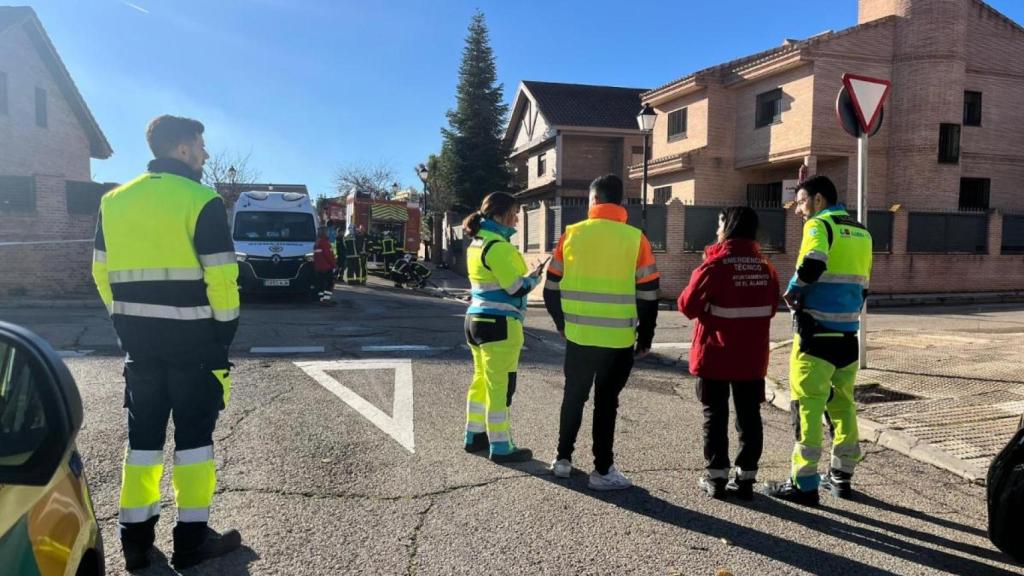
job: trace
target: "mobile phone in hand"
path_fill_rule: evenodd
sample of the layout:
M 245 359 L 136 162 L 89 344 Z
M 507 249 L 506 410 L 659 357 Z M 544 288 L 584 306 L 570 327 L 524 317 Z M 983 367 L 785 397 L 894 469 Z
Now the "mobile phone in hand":
M 532 276 L 539 276 L 546 266 L 551 259 L 550 255 L 538 265 L 534 269 L 531 273 Z

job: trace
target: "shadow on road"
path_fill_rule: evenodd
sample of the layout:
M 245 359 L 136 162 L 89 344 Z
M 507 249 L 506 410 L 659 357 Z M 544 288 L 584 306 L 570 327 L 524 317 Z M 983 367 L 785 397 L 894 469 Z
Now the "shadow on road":
M 678 506 L 640 486 L 621 492 L 596 492 L 587 488 L 587 476 L 576 471 L 570 479 L 558 479 L 551 475 L 544 462 L 534 460 L 527 463 L 508 467 L 530 473 L 538 479 L 673 526 L 728 542 L 732 545 L 811 573 L 827 573 L 837 569 L 844 573 L 863 575 L 890 575 L 894 572 L 868 565 L 839 554 L 805 545 L 781 535 L 770 533 Z M 1018 574 L 965 556 L 959 556 L 934 547 L 941 546 L 989 561 L 1004 562 L 1009 561 L 996 551 L 956 541 L 856 513 L 824 506 L 817 510 L 790 505 L 758 494 L 749 508 L 831 537 L 848 541 L 866 548 L 925 567 L 957 574 L 982 574 L 1003 575 Z M 861 494 L 855 501 L 864 505 L 974 535 L 985 535 L 980 530 L 892 504 Z M 843 522 L 827 514 L 844 517 L 851 522 Z M 852 523 L 868 524 L 874 528 L 859 526 Z
M 227 574 L 241 576 L 247 576 L 251 574 L 249 565 L 261 557 L 251 548 L 243 544 L 240 549 L 223 557 L 207 561 L 194 567 L 187 568 L 180 572 L 170 566 L 169 560 L 163 552 L 158 549 L 151 556 L 152 562 L 149 568 L 131 573 L 140 576 L 153 576 L 215 574 Z

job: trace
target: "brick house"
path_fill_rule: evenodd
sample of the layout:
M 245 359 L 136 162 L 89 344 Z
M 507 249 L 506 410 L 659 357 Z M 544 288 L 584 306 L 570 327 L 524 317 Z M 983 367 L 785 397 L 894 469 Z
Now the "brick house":
M 788 207 L 802 165 L 808 174 L 828 174 L 851 210 L 855 210 L 857 174 L 856 141 L 840 129 L 835 117 L 835 101 L 845 71 L 892 80 L 893 86 L 881 131 L 870 140 L 869 222 L 876 248 L 872 290 L 881 293 L 923 293 L 1021 290 L 1024 286 L 1024 226 L 1024 110 L 1018 103 L 1024 83 L 1024 28 L 978 0 L 860 0 L 857 26 L 800 40 L 787 40 L 776 48 L 689 74 L 641 95 L 658 113 L 649 170 L 650 196 L 668 197 L 666 253 L 659 257 L 664 298 L 676 296 L 700 261 L 702 248 L 713 240 L 719 207 L 736 204 L 754 206 L 762 216 L 763 241 L 784 278 L 791 274 L 800 241 L 801 223 Z M 628 172 L 635 183 L 641 179 L 641 164 L 637 161 Z
M 623 178 L 632 221 L 639 222 L 640 182 L 628 179 L 629 166 L 642 160 L 643 137 L 637 125 L 636 116 L 641 107 L 640 96 L 645 89 L 523 81 L 518 88 L 504 137 L 516 179 L 515 186 L 521 205 L 519 233 L 514 241 L 525 251 L 532 254 L 545 254 L 552 250 L 565 227 L 585 218 L 589 184 L 597 176 L 613 173 Z
M 5 263 L 0 279 L 0 296 L 29 294 L 50 296 L 70 292 L 92 291 L 90 269 L 92 244 L 100 196 L 112 186 L 91 182 L 91 158 L 104 159 L 112 155 L 112 150 L 33 10 L 27 7 L 0 7 L 0 258 Z

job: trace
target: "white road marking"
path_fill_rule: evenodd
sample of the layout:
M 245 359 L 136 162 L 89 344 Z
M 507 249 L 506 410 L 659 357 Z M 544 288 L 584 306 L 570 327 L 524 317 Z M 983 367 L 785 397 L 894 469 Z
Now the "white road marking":
M 413 414 L 414 410 L 412 367 L 412 359 L 366 359 L 356 360 L 296 362 L 295 365 L 304 371 L 325 388 L 343 401 L 405 448 L 411 453 L 415 453 Z M 350 370 L 395 370 L 392 416 L 390 416 L 330 376 L 327 372 Z
M 325 350 L 323 346 L 294 346 L 290 347 L 286 346 L 280 347 L 254 347 L 250 348 L 250 353 L 257 354 L 286 354 L 309 353 L 323 353 Z
M 365 352 L 400 352 L 421 351 L 442 350 L 446 348 L 442 347 L 435 347 L 424 345 L 369 345 L 367 346 L 362 346 L 361 350 Z
M 652 350 L 665 349 L 690 349 L 692 344 L 688 342 L 684 343 L 653 343 L 651 347 Z
M 87 356 L 95 350 L 57 350 L 57 355 L 62 358 L 78 358 Z

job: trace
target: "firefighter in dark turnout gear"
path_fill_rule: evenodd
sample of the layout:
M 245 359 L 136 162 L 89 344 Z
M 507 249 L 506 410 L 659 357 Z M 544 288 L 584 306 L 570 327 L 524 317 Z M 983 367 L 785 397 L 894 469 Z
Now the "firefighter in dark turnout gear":
M 205 158 L 202 123 L 189 119 L 161 115 L 150 123 L 146 136 L 155 157 L 144 174 L 106 194 L 101 200 L 92 267 L 93 277 L 125 352 L 125 406 L 128 410 L 128 447 L 124 459 L 119 517 L 121 543 L 128 571 L 147 567 L 160 510 L 163 451 L 168 418 L 175 420 L 173 485 L 177 512 L 172 563 L 180 569 L 239 548 L 242 537 L 234 530 L 219 534 L 207 526 L 216 483 L 213 434 L 219 411 L 226 406 L 230 392 L 228 353 L 239 319 L 238 269 L 223 202 L 214 191 L 199 184 Z
M 345 268 L 345 279 L 347 284 L 352 285 L 362 285 L 366 283 L 366 262 L 368 242 L 364 227 L 360 225 L 357 230 L 351 232 L 344 238 Z

